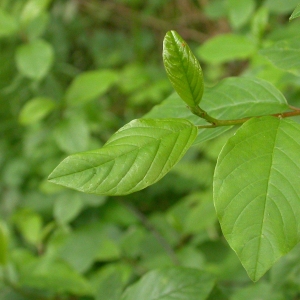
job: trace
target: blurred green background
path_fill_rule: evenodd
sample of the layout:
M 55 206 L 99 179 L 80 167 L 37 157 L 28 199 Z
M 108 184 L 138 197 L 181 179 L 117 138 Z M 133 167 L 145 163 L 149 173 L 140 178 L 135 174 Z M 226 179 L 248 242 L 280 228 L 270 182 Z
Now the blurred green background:
M 163 37 L 168 30 L 176 30 L 187 41 L 202 64 L 206 86 L 212 86 L 224 78 L 231 76 L 255 76 L 269 81 L 283 92 L 290 104 L 299 105 L 300 99 L 299 63 L 282 61 L 282 57 L 276 57 L 273 50 L 283 42 L 299 48 L 299 20 L 287 21 L 299 1 L 295 0 L 151 0 L 0 0 L 0 259 L 0 299 L 9 300 L 38 299 L 74 299 L 119 300 L 124 289 L 148 271 L 163 266 L 182 265 L 212 272 L 217 283 L 214 293 L 209 299 L 300 299 L 300 277 L 299 248 L 280 261 L 258 284 L 251 283 L 233 251 L 229 248 L 220 231 L 212 201 L 212 178 L 218 153 L 232 132 L 194 146 L 174 169 L 158 183 L 140 192 L 122 197 L 104 197 L 80 193 L 48 183 L 46 178 L 61 160 L 72 153 L 100 148 L 115 131 L 133 119 L 141 117 L 171 94 L 172 89 L 164 70 L 161 57 Z M 295 57 L 300 58 L 299 49 Z

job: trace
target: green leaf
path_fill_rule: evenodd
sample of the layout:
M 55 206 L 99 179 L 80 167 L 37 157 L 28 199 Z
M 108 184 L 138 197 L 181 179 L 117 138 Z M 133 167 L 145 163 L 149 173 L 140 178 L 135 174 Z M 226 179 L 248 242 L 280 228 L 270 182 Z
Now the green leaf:
M 106 93 L 116 81 L 118 78 L 117 72 L 110 70 L 99 70 L 97 71 L 90 71 L 83 73 L 76 77 L 69 87 L 66 92 L 65 98 L 69 105 L 76 105 L 83 104 L 96 98 Z
M 188 121 L 181 119 L 169 119 L 161 120 L 142 119 L 132 121 L 115 133 L 101 149 L 72 155 L 68 157 L 58 165 L 58 167 L 50 174 L 49 179 L 52 182 L 58 184 L 84 192 L 107 195 L 122 195 L 132 193 L 142 189 L 156 182 L 160 179 L 177 163 L 192 144 L 197 134 L 197 128 Z
M 254 43 L 249 39 L 245 36 L 233 34 L 222 34 L 224 35 L 219 35 L 210 39 L 198 48 L 196 52 L 203 61 L 214 64 L 219 64 L 231 61 L 236 60 L 246 59 L 252 56 L 256 52 L 256 47 Z
M 45 41 L 41 40 L 35 40 L 33 42 L 19 46 L 16 53 L 16 62 L 19 72 L 23 75 L 29 78 L 36 80 L 40 80 L 44 78 L 47 74 L 51 67 L 54 59 L 54 53 L 53 49 L 51 45 Z
M 10 36 L 14 34 L 15 34 L 18 29 L 18 25 L 15 19 L 9 14 L 5 11 L 0 8 L 0 38 L 3 37 Z
M 289 109 L 286 100 L 280 91 L 268 82 L 257 78 L 241 77 L 237 78 L 227 78 L 223 80 L 215 86 L 205 90 L 201 104 L 202 108 L 215 118 L 220 119 L 236 119 L 251 116 L 257 116 L 285 111 Z M 159 105 L 155 106 L 151 111 L 144 116 L 146 118 L 182 118 L 187 119 L 195 125 L 207 125 L 206 121 L 194 115 L 186 108 L 185 104 L 181 101 L 177 95 L 173 94 Z M 199 130 L 195 143 L 199 143 L 215 137 L 228 130 L 231 127 L 220 127 L 213 129 L 205 129 Z
M 279 68 L 290 72 L 300 77 L 300 42 L 299 38 L 291 38 L 291 39 L 279 41 L 272 46 L 268 48 L 261 50 L 260 53 L 261 54 L 269 59 L 275 66 Z
M 28 101 L 23 107 L 20 113 L 19 118 L 19 122 L 24 125 L 28 125 L 39 121 L 45 117 L 55 108 L 55 104 L 53 100 L 48 98 L 42 97 L 37 97 Z
M 8 231 L 5 223 L 1 221 L 0 222 L 0 266 L 2 266 L 6 265 L 7 261 L 8 253 Z
M 135 299 L 152 300 L 205 300 L 213 288 L 214 284 L 214 281 L 210 275 L 202 271 L 190 268 L 178 267 L 170 267 L 152 271 L 143 276 L 137 283 L 127 288 L 121 300 L 131 300 Z
M 250 18 L 255 8 L 255 1 L 253 0 L 227 0 L 228 9 L 230 22 L 233 28 L 239 28 L 244 25 L 245 25 Z
M 278 14 L 284 14 L 289 13 L 298 5 L 299 1 L 300 0 L 288 0 L 290 1 L 282 0 L 267 0 L 264 2 L 264 6 L 266 6 L 272 12 L 274 12 Z
M 256 281 L 282 256 L 290 251 L 300 241 L 300 207 L 299 203 L 300 193 L 299 177 L 300 173 L 300 162 L 298 154 L 300 150 L 300 125 L 291 120 L 281 119 L 270 117 L 261 117 L 263 118 L 252 119 L 245 123 L 227 143 L 221 151 L 216 167 L 214 179 L 214 203 L 223 233 L 229 244 L 237 254 L 252 281 Z
M 295 10 L 293 12 L 289 19 L 290 20 L 292 20 L 296 18 L 300 17 L 300 3 L 299 3 Z
M 180 97 L 191 107 L 197 106 L 200 102 L 202 98 L 204 88 L 203 83 L 203 76 L 201 66 L 187 44 L 176 31 L 168 31 L 164 39 L 163 46 L 163 60 L 167 74 L 174 88 Z
M 51 4 L 52 0 L 29 0 L 24 7 L 21 16 L 21 22 L 26 25 L 27 24 L 37 18 L 44 12 L 45 12 L 50 4 Z

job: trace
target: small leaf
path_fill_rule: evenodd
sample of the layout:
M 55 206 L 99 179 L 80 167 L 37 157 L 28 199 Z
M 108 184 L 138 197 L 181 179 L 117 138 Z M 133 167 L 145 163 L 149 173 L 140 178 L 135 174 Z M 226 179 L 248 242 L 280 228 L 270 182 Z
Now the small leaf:
M 178 94 L 190 107 L 194 107 L 198 105 L 202 98 L 204 88 L 203 83 L 203 76 L 201 66 L 187 44 L 176 31 L 168 31 L 164 39 L 163 46 L 163 58 L 166 71 L 169 78 L 174 88 Z
M 227 0 L 228 9 L 229 13 L 229 19 L 231 24 L 233 28 L 239 28 L 247 23 L 248 20 L 250 19 L 253 12 L 255 8 L 255 1 L 253 0 Z
M 66 92 L 66 99 L 69 105 L 77 105 L 85 103 L 94 99 L 106 93 L 111 86 L 115 83 L 118 78 L 117 73 L 111 70 L 101 70 L 97 71 L 90 71 L 83 73 L 76 77 L 69 87 Z
M 197 128 L 188 121 L 181 119 L 170 119 L 160 120 L 142 119 L 132 121 L 117 131 L 101 149 L 72 155 L 68 157 L 62 162 L 58 166 L 49 176 L 49 180 L 54 183 L 58 184 L 84 192 L 106 195 L 125 195 L 142 189 L 156 182 L 160 179 L 177 163 L 192 144 L 197 134 Z
M 18 29 L 18 25 L 15 19 L 9 14 L 5 11 L 1 9 L 0 10 L 0 38 L 13 35 Z
M 54 57 L 54 53 L 53 49 L 51 45 L 45 41 L 41 40 L 36 40 L 30 43 L 22 45 L 17 48 L 16 57 L 16 61 L 19 72 L 25 76 L 35 80 L 40 80 L 46 76 L 52 65 Z
M 197 49 L 197 53 L 201 59 L 208 63 L 217 64 L 228 62 L 233 60 L 237 60 L 246 59 L 252 56 L 255 52 L 256 48 L 254 43 L 249 39 L 245 36 L 233 34 L 223 34 L 212 38 L 206 42 Z
M 24 125 L 28 125 L 39 121 L 49 114 L 55 107 L 55 103 L 51 99 L 43 97 L 37 97 L 28 101 L 23 107 L 20 113 L 19 118 L 19 122 Z
M 128 288 L 121 299 L 126 300 L 140 299 L 147 300 L 205 300 L 213 289 L 214 281 L 210 275 L 202 271 L 190 268 L 180 267 L 170 267 L 168 268 L 164 268 L 152 271 L 143 276 L 138 282 Z
M 290 38 L 292 39 L 283 40 L 276 43 L 272 46 L 268 48 L 261 50 L 260 53 L 261 54 L 269 59 L 275 66 L 279 68 L 290 72 L 300 77 L 300 59 L 299 61 L 300 53 L 300 42 L 299 38 Z
M 248 77 L 241 77 L 235 78 L 234 77 L 224 79 L 215 86 L 205 90 L 201 104 L 202 108 L 215 118 L 220 119 L 235 119 L 252 116 L 257 116 L 274 113 L 283 112 L 289 109 L 287 102 L 281 92 L 268 82 L 260 79 Z M 150 118 L 182 118 L 187 119 L 195 125 L 207 125 L 206 121 L 201 119 L 190 112 L 175 93 L 158 105 L 156 106 L 148 113 L 143 117 Z M 206 129 L 199 130 L 195 143 L 198 143 L 213 138 L 230 129 L 228 125 L 227 127 L 220 127 L 212 129 Z
M 300 17 L 300 4 L 298 4 L 298 5 L 294 11 L 293 12 L 289 19 L 289 20 L 293 20 L 294 19 Z
M 222 150 L 218 159 L 214 179 L 214 203 L 223 233 L 229 244 L 236 253 L 251 279 L 256 281 L 282 256 L 290 251 L 300 241 L 300 187 L 299 183 L 300 167 L 299 153 L 300 149 L 300 125 L 291 120 L 280 119 L 272 117 L 264 117 L 248 120 L 227 143 Z

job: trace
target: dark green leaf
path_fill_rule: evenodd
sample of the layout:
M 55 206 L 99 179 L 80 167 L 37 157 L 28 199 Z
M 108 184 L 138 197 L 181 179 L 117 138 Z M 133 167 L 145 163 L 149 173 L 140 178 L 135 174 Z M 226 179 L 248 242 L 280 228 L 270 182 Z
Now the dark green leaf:
M 200 103 L 203 93 L 204 88 L 203 83 L 203 78 L 201 66 L 187 44 L 176 31 L 168 31 L 164 39 L 163 48 L 163 58 L 166 71 L 171 82 L 174 88 L 178 94 L 190 107 L 194 107 Z
M 127 289 L 123 295 L 122 300 L 134 300 L 138 299 L 149 300 L 205 300 L 213 288 L 214 281 L 210 275 L 204 272 L 195 269 L 180 267 L 169 267 L 171 268 L 158 269 L 150 272 L 143 276 L 141 280 Z
M 115 133 L 101 149 L 77 154 L 69 156 L 62 162 L 58 166 L 49 176 L 49 180 L 54 183 L 58 184 L 84 192 L 91 193 L 109 195 L 122 195 L 132 193 L 142 189 L 156 182 L 166 174 L 177 163 L 192 144 L 197 134 L 197 128 L 188 121 L 181 119 L 169 119 L 161 120 L 141 119 L 132 121 Z
M 298 154 L 300 150 L 300 125 L 291 120 L 280 119 L 272 117 L 261 117 L 246 122 L 226 144 L 220 154 L 216 168 L 214 180 L 214 202 L 224 235 L 230 246 L 234 249 L 251 279 L 256 281 L 282 256 L 290 251 L 300 241 L 300 206 L 299 202 L 300 192 L 299 178 L 300 174 L 300 162 Z

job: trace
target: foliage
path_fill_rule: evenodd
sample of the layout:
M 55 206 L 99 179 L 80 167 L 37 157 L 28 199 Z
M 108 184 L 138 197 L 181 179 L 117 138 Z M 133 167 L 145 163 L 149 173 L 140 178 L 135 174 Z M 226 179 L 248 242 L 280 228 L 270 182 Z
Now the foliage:
M 297 299 L 299 295 L 299 174 L 299 73 L 299 1 L 266 0 L 162 1 L 118 0 L 112 1 L 0 0 L 0 131 L 0 188 L 1 194 L 0 251 L 0 299 L 18 300 L 31 299 L 129 300 L 138 299 Z M 165 65 L 170 84 L 162 65 L 162 59 Z M 172 93 L 172 84 L 177 93 Z

